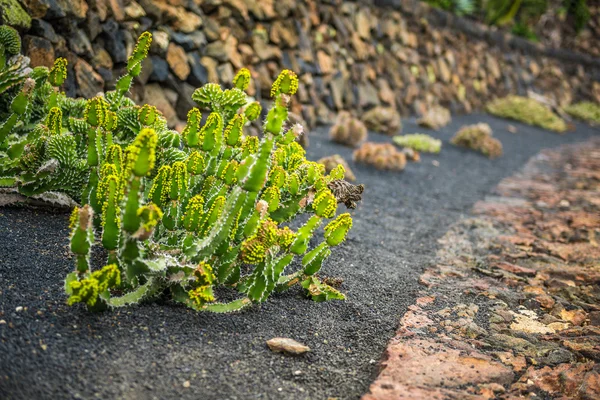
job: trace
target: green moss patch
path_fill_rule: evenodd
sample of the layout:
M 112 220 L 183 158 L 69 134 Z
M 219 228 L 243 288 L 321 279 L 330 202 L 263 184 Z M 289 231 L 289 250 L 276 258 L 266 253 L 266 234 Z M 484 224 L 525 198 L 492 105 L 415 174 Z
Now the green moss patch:
M 31 26 L 31 18 L 28 13 L 24 10 L 17 0 L 0 0 L 0 12 L 2 16 L 2 22 L 7 25 L 18 28 L 22 28 L 29 29 Z

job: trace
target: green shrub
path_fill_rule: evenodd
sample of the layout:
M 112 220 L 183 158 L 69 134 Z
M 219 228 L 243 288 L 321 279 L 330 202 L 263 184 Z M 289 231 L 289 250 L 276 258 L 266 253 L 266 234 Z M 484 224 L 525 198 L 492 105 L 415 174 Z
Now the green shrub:
M 557 115 L 549 108 L 533 99 L 519 96 L 506 96 L 508 97 L 496 99 L 487 104 L 486 109 L 489 113 L 500 117 L 512 119 L 525 123 L 561 133 L 567 131 L 567 125 L 564 120 Z
M 394 143 L 402 147 L 407 147 L 419 152 L 436 153 L 440 153 L 442 144 L 441 140 L 437 139 L 425 134 L 406 134 L 404 135 L 398 135 L 393 138 Z
M 564 111 L 573 117 L 577 119 L 582 120 L 591 124 L 596 125 L 600 125 L 600 104 L 592 102 L 579 102 L 581 103 L 572 104 L 566 107 Z

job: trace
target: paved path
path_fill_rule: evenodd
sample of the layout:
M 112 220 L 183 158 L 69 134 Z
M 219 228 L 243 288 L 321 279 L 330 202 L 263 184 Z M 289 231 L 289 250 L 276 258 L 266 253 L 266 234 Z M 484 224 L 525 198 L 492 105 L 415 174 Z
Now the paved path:
M 67 308 L 61 280 L 74 266 L 67 258 L 67 215 L 10 208 L 0 210 L 0 317 L 5 323 L 0 324 L 0 399 L 112 398 L 149 399 L 357 399 L 367 391 L 378 370 L 377 361 L 395 332 L 400 318 L 417 297 L 419 274 L 434 261 L 438 238 L 505 176 L 509 176 L 542 148 L 583 140 L 598 132 L 580 125 L 576 131 L 562 136 L 517 124 L 518 134 L 506 132 L 507 122 L 486 116 L 456 117 L 450 126 L 432 135 L 444 139 L 442 154 L 422 157 L 421 163 L 408 165 L 403 173 L 382 172 L 351 164 L 358 180 L 367 186 L 363 202 L 354 213 L 355 222 L 348 241 L 335 250 L 322 273 L 345 279 L 341 289 L 349 297 L 346 302 L 315 303 L 305 299 L 298 290 L 275 296 L 266 304 L 235 315 L 201 314 L 169 303 L 144 305 L 104 314 L 90 314 L 83 308 Z M 462 124 L 488 121 L 504 145 L 505 155 L 498 160 L 489 160 L 475 153 L 450 146 L 447 141 Z M 306 357 L 293 358 L 271 353 L 264 342 L 274 336 L 290 337 L 309 345 L 312 350 Z M 350 160 L 351 150 L 329 143 L 323 129 L 312 135 L 309 157 L 315 159 L 338 152 Z M 412 123 L 404 122 L 404 132 L 422 131 Z M 390 140 L 374 133 L 371 140 Z

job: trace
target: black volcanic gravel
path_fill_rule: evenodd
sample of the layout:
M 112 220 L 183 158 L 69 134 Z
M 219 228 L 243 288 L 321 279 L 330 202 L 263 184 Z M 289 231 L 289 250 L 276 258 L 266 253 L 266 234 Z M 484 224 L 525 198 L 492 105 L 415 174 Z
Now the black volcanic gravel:
M 506 130 L 509 122 L 482 115 L 456 117 L 450 126 L 431 134 L 445 141 L 440 155 L 423 155 L 421 163 L 409 163 L 403 173 L 383 172 L 350 163 L 359 181 L 367 185 L 363 201 L 354 214 L 354 227 L 347 242 L 334 250 L 322 274 L 345 279 L 341 289 L 349 297 L 345 302 L 314 303 L 304 298 L 298 289 L 274 296 L 265 304 L 231 316 L 199 313 L 165 301 L 93 315 L 82 306 L 67 307 L 62 280 L 74 267 L 68 256 L 68 214 L 23 208 L 0 208 L 0 399 L 327 399 L 359 399 L 377 372 L 377 362 L 402 315 L 414 301 L 419 273 L 434 259 L 438 240 L 455 220 L 469 212 L 473 203 L 487 194 L 504 177 L 512 174 L 540 149 L 583 140 L 599 132 L 579 124 L 577 131 L 559 135 L 511 122 L 519 131 L 513 135 Z M 461 124 L 488 122 L 504 145 L 505 156 L 491 161 L 474 152 L 456 148 L 447 142 Z M 299 358 L 270 352 L 264 341 L 276 336 L 291 337 L 311 347 L 311 352 Z M 326 128 L 313 132 L 308 155 L 312 159 L 338 152 L 350 161 L 352 150 L 328 142 Z M 405 132 L 429 132 L 406 120 L 403 127 Z M 387 137 L 371 133 L 371 140 L 386 141 Z

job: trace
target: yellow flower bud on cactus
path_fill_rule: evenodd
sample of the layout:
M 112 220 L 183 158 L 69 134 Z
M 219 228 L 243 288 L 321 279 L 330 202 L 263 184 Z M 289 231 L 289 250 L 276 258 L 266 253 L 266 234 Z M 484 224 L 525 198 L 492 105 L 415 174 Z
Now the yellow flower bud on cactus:
M 285 69 L 279 75 L 275 82 L 273 83 L 271 91 L 271 97 L 274 97 L 281 93 L 290 95 L 294 95 L 297 91 L 298 87 L 298 77 L 293 71 Z
M 138 116 L 139 121 L 142 125 L 149 126 L 155 122 L 157 117 L 160 113 L 156 107 L 146 104 L 139 109 Z
M 238 89 L 244 91 L 249 87 L 251 76 L 250 71 L 246 68 L 241 68 L 235 76 L 233 80 L 233 85 Z
M 130 170 L 138 177 L 146 176 L 154 167 L 156 159 L 156 147 L 158 139 L 156 132 L 152 129 L 143 129 L 138 135 L 129 149 L 128 162 Z
M 200 286 L 211 285 L 215 280 L 215 276 L 212 267 L 207 262 L 202 261 L 198 265 L 193 274 L 196 279 L 196 281 Z
M 224 133 L 225 141 L 227 145 L 236 147 L 240 145 L 243 132 L 243 128 L 245 123 L 245 119 L 244 115 L 236 114 L 229 122 L 226 128 Z
M 266 249 L 264 245 L 260 240 L 255 237 L 251 237 L 242 243 L 241 252 L 241 258 L 243 262 L 250 264 L 257 264 L 261 262 L 265 259 L 266 255 Z
M 195 175 L 199 175 L 203 173 L 205 166 L 205 162 L 203 156 L 198 151 L 194 151 L 188 156 L 187 163 L 187 169 L 190 174 Z
M 331 191 L 325 188 L 316 195 L 312 206 L 314 211 L 316 215 L 325 218 L 332 218 L 335 214 L 337 207 L 337 201 Z
M 48 80 L 52 85 L 57 87 L 63 84 L 67 76 L 67 70 L 66 68 L 68 63 L 66 59 L 62 57 L 58 57 L 54 62 L 54 64 L 49 73 Z
M 348 232 L 352 226 L 352 219 L 349 213 L 345 213 L 339 215 L 336 219 L 330 222 L 326 225 L 324 229 L 325 233 L 325 238 L 329 246 L 336 246 L 345 240 Z
M 46 124 L 51 134 L 56 135 L 60 135 L 62 128 L 62 113 L 61 109 L 57 107 L 53 107 L 50 111 L 48 115 Z
M 100 96 L 97 96 L 87 101 L 86 106 L 84 113 L 84 118 L 88 124 L 94 127 L 100 127 L 104 122 L 105 116 L 108 109 L 108 104 L 104 98 Z
M 249 121 L 253 121 L 259 118 L 262 112 L 262 107 L 259 102 L 255 101 L 247 106 L 245 109 L 244 113 L 246 117 Z
M 199 307 L 203 306 L 206 303 L 214 302 L 215 300 L 212 288 L 212 286 L 205 285 L 207 286 L 200 286 L 196 288 L 189 291 L 188 293 L 189 297 L 196 306 Z

